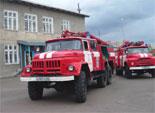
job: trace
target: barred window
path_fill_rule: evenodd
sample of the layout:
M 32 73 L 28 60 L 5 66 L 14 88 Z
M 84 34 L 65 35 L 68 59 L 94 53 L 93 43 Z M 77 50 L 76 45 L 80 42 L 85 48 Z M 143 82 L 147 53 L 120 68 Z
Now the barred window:
M 4 10 L 4 28 L 8 30 L 16 30 L 17 32 L 18 28 L 18 12 L 14 11 L 6 10 Z
M 27 14 L 27 12 L 24 16 L 25 26 L 25 31 L 30 32 L 37 32 L 37 15 Z
M 4 50 L 5 65 L 6 64 L 19 64 L 19 60 L 18 57 L 19 59 L 18 52 L 18 46 L 16 45 L 5 45 Z
M 45 33 L 49 33 L 53 34 L 54 33 L 53 26 L 53 18 L 51 17 L 45 17 L 44 15 L 43 20 L 43 32 Z

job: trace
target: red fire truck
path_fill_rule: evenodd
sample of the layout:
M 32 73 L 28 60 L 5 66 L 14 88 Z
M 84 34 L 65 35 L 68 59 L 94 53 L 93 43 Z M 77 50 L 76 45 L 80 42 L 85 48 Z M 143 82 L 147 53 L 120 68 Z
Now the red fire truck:
M 110 67 L 108 63 L 108 53 L 106 45 L 105 47 L 105 42 L 98 38 L 92 35 L 87 32 L 81 33 L 77 33 L 66 31 L 65 31 L 60 38 L 49 40 L 46 43 L 46 52 L 38 54 L 35 55 L 32 61 L 32 65 L 27 65 L 23 70 L 20 77 L 20 80 L 28 82 L 28 91 L 30 99 L 35 100 L 41 99 L 43 95 L 43 89 L 46 88 L 54 88 L 58 91 L 61 91 L 65 89 L 70 89 L 74 92 L 75 96 L 77 102 L 85 102 L 86 100 L 87 91 L 87 87 L 91 80 L 97 80 L 97 85 L 102 88 L 111 83 L 112 78 L 111 71 Z
M 144 73 L 149 73 L 153 76 L 151 77 L 155 77 L 155 58 L 150 52 L 148 47 L 143 41 L 133 42 L 126 41 L 118 48 L 117 52 L 117 56 L 116 65 L 117 65 L 116 72 L 117 75 L 122 75 L 128 78 L 132 78 L 133 74 L 137 74 L 140 75 Z

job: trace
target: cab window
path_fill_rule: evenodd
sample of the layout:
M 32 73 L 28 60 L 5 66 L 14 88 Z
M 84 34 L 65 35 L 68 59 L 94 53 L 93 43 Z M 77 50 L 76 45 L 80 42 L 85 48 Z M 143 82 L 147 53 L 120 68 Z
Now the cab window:
M 88 51 L 88 46 L 87 41 L 83 41 L 84 46 L 84 50 L 87 51 Z
M 106 46 L 102 46 L 101 48 L 103 56 L 107 59 L 109 58 L 109 56 L 108 51 Z
M 96 44 L 94 40 L 90 40 L 90 46 L 93 51 L 94 51 L 98 50 L 96 48 Z

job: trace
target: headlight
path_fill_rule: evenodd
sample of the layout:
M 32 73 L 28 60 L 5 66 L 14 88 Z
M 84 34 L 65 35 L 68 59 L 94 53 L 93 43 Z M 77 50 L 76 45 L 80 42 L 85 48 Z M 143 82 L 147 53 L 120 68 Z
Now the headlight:
M 74 66 L 70 65 L 69 67 L 68 65 L 68 70 L 71 71 L 75 70 L 74 69 Z
M 30 68 L 26 68 L 26 72 L 29 73 L 31 72 L 31 69 Z
M 134 64 L 134 62 L 131 62 L 132 67 Z

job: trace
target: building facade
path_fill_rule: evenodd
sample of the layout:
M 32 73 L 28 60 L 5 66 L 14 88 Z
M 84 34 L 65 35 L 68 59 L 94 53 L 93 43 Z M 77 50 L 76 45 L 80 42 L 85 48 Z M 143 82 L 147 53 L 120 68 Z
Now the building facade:
M 85 31 L 85 17 L 89 17 L 87 15 L 81 14 L 74 12 L 62 9 L 51 7 L 20 0 L 0 0 L 0 76 L 4 76 L 14 74 L 19 70 L 17 69 L 21 69 L 26 65 L 30 63 L 32 58 L 36 53 L 44 51 L 45 47 L 45 41 L 49 39 L 59 37 L 61 33 L 65 30 L 69 30 L 71 31 L 78 32 Z

